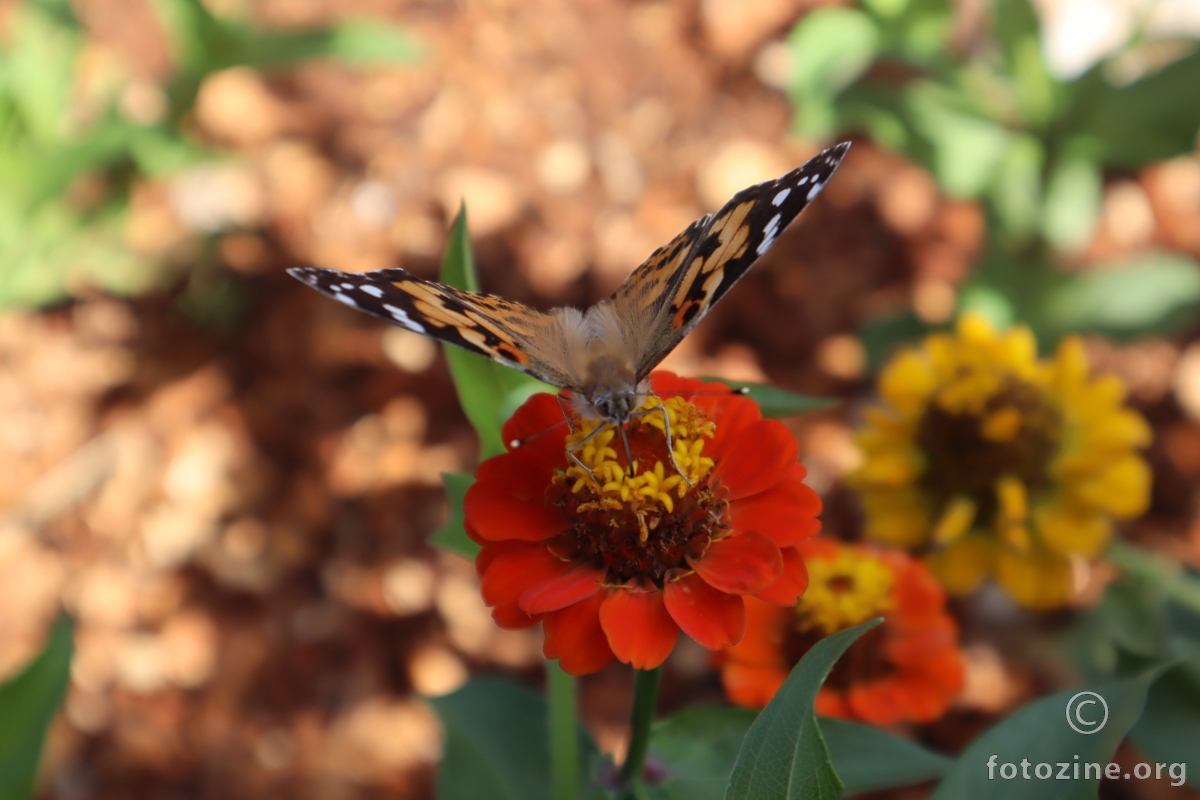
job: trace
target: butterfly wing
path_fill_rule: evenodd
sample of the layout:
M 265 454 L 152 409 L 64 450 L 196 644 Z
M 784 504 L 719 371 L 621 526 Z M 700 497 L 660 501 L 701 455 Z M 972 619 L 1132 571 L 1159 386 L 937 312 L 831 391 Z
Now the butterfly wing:
M 738 192 L 720 211 L 697 220 L 669 244 L 658 250 L 621 285 L 609 300 L 626 326 L 644 328 L 642 337 L 630 337 L 640 341 L 637 364 L 639 379 L 648 374 L 775 242 L 779 236 L 827 184 L 851 146 L 846 141 L 819 154 L 795 170 L 775 180 L 765 182 Z
M 533 356 L 529 342 L 553 336 L 558 329 L 552 315 L 491 295 L 465 292 L 418 278 L 398 268 L 361 273 L 348 273 L 330 269 L 306 267 L 289 269 L 288 273 L 329 297 L 403 328 L 473 352 L 557 386 L 570 388 L 575 382 L 561 370 Z

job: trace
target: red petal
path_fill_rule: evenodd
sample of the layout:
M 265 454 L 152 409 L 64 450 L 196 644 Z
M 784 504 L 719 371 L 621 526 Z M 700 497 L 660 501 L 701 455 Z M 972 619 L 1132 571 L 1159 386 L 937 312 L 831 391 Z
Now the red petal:
M 558 534 L 568 527 L 560 511 L 535 502 L 521 500 L 505 494 L 491 491 L 487 483 L 476 482 L 467 491 L 464 502 L 464 514 L 479 537 L 485 540 L 498 541 L 518 539 L 528 541 L 540 541 Z
M 564 571 L 548 581 L 530 587 L 522 593 L 518 601 L 520 608 L 530 614 L 540 614 L 558 610 L 578 602 L 595 594 L 600 590 L 600 582 L 606 572 L 582 563 L 571 565 L 563 563 Z
M 547 659 L 557 658 L 562 668 L 572 675 L 583 675 L 598 671 L 612 661 L 614 657 L 599 621 L 599 610 L 603 597 L 599 592 L 577 603 L 546 615 L 543 621 L 545 640 L 543 651 Z
M 511 455 L 533 465 L 554 469 L 565 469 L 567 465 L 565 453 L 565 439 L 569 430 L 556 396 L 546 393 L 539 393 L 530 397 L 503 426 L 501 435 Z M 522 440 L 521 446 L 513 448 L 512 443 L 516 440 Z
M 733 502 L 730 507 L 731 521 L 735 531 L 756 530 L 765 534 L 781 547 L 789 546 L 814 535 L 820 530 L 820 522 L 816 517 L 821 511 L 821 499 L 810 487 L 797 481 L 785 480 L 762 492 Z
M 664 606 L 663 595 L 660 591 L 635 591 L 622 588 L 614 591 L 600 604 L 599 620 L 607 638 L 608 644 L 618 659 L 638 669 L 647 670 L 660 666 L 673 649 L 679 629 Z
M 546 466 L 524 461 L 510 454 L 502 454 L 482 462 L 476 470 L 475 475 L 477 483 L 485 484 L 487 491 L 514 497 L 518 499 L 541 503 L 551 482 L 553 470 Z
M 529 616 L 519 606 L 519 599 L 530 587 L 555 580 L 564 570 L 564 564 L 548 552 L 544 546 L 527 545 L 504 550 L 491 557 L 481 578 L 480 591 L 485 603 L 497 610 L 492 614 L 500 625 L 502 616 L 506 621 L 520 620 L 522 615 Z
M 807 588 L 809 578 L 805 562 L 797 549 L 788 547 L 780 549 L 784 565 L 783 573 L 777 581 L 765 589 L 755 593 L 755 597 L 766 602 L 781 606 L 793 606 Z
M 724 658 L 728 664 L 734 662 L 752 665 L 786 667 L 787 655 L 785 651 L 787 642 L 791 637 L 795 622 L 793 609 L 781 607 L 749 597 L 744 599 L 745 617 L 744 635 L 739 643 L 714 655 Z
M 687 558 L 688 563 L 705 582 L 724 593 L 737 595 L 750 594 L 766 588 L 776 581 L 783 573 L 783 560 L 779 548 L 766 536 L 753 530 L 712 543 L 700 559 Z
M 706 648 L 714 650 L 738 643 L 744 634 L 745 616 L 744 603 L 740 597 L 724 593 L 710 586 L 697 575 L 693 574 L 678 580 L 668 582 L 663 593 L 666 608 L 672 618 L 685 633 Z
M 721 673 L 722 683 L 728 698 L 735 704 L 752 708 L 761 708 L 767 705 L 788 676 L 787 668 L 775 665 L 767 666 L 738 663 L 731 663 L 724 667 Z
M 708 417 L 716 423 L 715 437 L 710 443 L 705 445 L 704 454 L 715 459 L 720 459 L 733 445 L 743 430 L 762 420 L 761 410 L 756 403 L 746 398 L 736 395 L 720 396 L 719 401 L 712 401 L 708 404 L 697 403 Z
M 780 481 L 795 464 L 799 453 L 798 444 L 788 428 L 776 419 L 762 419 L 747 426 L 740 431 L 717 463 L 713 473 L 729 490 L 729 499 L 735 500 L 762 492 Z

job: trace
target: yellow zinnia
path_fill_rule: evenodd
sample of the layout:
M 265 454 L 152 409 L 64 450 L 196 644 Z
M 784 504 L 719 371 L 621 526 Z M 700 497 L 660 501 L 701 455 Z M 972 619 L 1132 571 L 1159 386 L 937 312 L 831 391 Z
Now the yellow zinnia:
M 951 593 L 970 592 L 991 574 L 1021 605 L 1049 609 L 1067 602 L 1071 593 L 1070 556 L 1096 557 L 1108 543 L 1114 519 L 1133 518 L 1146 510 L 1151 471 L 1136 451 L 1150 443 L 1151 431 L 1142 416 L 1124 406 L 1125 386 L 1114 376 L 1092 377 L 1081 341 L 1065 338 L 1053 358 L 1039 360 L 1032 331 L 1022 325 L 999 334 L 983 317 L 967 313 L 952 333 L 935 334 L 896 355 L 882 372 L 878 385 L 883 405 L 869 410 L 857 438 L 865 460 L 849 480 L 862 496 L 868 538 L 893 545 L 926 551 L 928 564 Z

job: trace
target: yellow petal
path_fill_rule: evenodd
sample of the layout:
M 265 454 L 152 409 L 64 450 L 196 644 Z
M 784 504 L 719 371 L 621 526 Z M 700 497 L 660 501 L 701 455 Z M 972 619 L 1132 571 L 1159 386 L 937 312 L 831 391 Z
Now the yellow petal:
M 970 593 L 992 572 L 994 561 L 994 547 L 990 539 L 977 535 L 962 538 L 943 550 L 928 555 L 925 560 L 931 570 L 949 593 L 958 595 Z
M 864 525 L 864 534 L 871 540 L 897 547 L 911 549 L 923 544 L 928 538 L 930 527 L 928 515 L 917 499 L 906 493 L 889 493 L 883 497 L 867 495 L 863 497 L 866 519 Z
M 902 413 L 916 413 L 921 409 L 935 385 L 935 376 L 928 362 L 916 350 L 906 350 L 897 355 L 884 370 L 879 381 L 879 395 Z
M 1004 549 L 998 554 L 996 564 L 996 577 L 1001 586 L 1021 605 L 1035 609 L 1051 609 L 1065 604 L 1071 598 L 1073 586 L 1072 573 L 1069 560 L 1060 554 L 1039 548 L 1026 553 Z
M 1036 529 L 1040 539 L 1047 547 L 1065 555 L 1074 553 L 1089 559 L 1098 556 L 1107 544 L 1111 535 L 1112 526 L 1105 514 L 1060 499 L 1037 509 L 1034 514 Z
M 935 527 L 933 537 L 935 542 L 943 544 L 948 543 L 960 538 L 968 532 L 974 523 L 977 510 L 976 504 L 970 498 L 963 496 L 952 500 L 944 510 Z
M 1098 473 L 1072 481 L 1071 486 L 1074 495 L 1095 507 L 1122 519 L 1135 517 L 1143 513 L 1148 505 L 1151 477 L 1151 472 L 1145 461 L 1134 455 L 1129 455 L 1105 465 Z

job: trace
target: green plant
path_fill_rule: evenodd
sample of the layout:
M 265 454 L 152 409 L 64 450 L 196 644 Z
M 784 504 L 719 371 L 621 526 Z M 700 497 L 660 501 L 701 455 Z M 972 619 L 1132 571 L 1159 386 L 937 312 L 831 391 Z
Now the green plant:
M 350 20 L 329 29 L 296 33 L 268 31 L 212 15 L 199 0 L 157 0 L 155 7 L 165 27 L 177 67 L 163 89 L 165 111 L 157 121 L 143 125 L 118 111 L 115 88 L 92 100 L 97 109 L 78 120 L 76 70 L 86 37 L 67 0 L 31 0 L 13 10 L 12 37 L 0 51 L 0 307 L 43 305 L 59 301 L 90 285 L 121 294 L 137 294 L 160 284 L 172 274 L 160 260 L 136 254 L 123 241 L 130 189 L 135 179 L 165 176 L 215 154 L 209 147 L 188 137 L 182 125 L 205 77 L 236 65 L 268 70 L 315 58 L 332 58 L 358 65 L 409 60 L 417 54 L 416 43 L 397 29 Z M 86 184 L 91 191 L 74 191 Z

